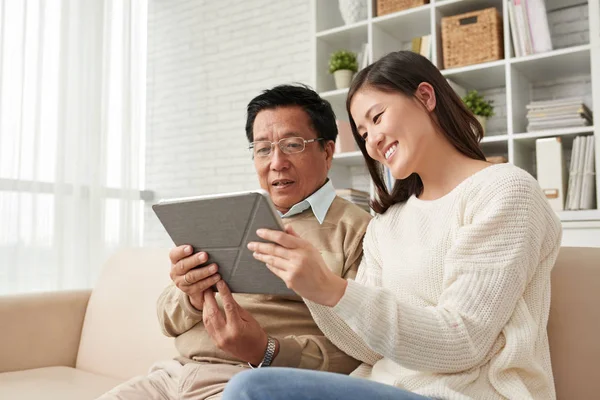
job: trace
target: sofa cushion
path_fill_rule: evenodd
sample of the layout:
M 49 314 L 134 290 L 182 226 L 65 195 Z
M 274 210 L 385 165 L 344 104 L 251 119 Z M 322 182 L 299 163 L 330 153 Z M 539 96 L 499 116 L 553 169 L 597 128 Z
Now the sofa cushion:
M 548 332 L 552 365 L 557 395 L 557 399 L 585 399 L 598 398 L 600 389 L 600 248 L 576 248 L 562 247 L 552 274 L 552 294 Z
M 121 382 L 117 379 L 97 375 L 68 367 L 49 367 L 23 371 L 0 373 L 0 399 L 17 399 L 21 400 L 38 399 L 84 400 L 89 399 L 95 399 Z
M 156 310 L 156 303 L 160 294 L 170 281 L 168 250 L 164 249 L 139 248 L 121 251 L 107 261 L 90 297 L 85 317 L 76 368 L 93 373 L 125 380 L 137 375 L 146 374 L 153 363 L 175 357 L 177 353 L 172 339 L 164 336 L 159 326 Z

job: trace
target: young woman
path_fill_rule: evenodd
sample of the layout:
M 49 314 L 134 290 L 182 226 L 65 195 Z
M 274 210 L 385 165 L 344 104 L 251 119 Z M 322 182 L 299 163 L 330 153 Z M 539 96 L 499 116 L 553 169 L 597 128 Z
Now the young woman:
M 561 225 L 534 178 L 512 164 L 488 164 L 478 144 L 482 136 L 481 126 L 429 60 L 411 52 L 396 52 L 388 55 L 359 73 L 349 91 L 347 106 L 353 133 L 365 159 L 379 195 L 372 208 L 379 214 L 371 221 L 364 239 L 364 255 L 356 281 L 346 281 L 329 272 L 317 250 L 292 232 L 260 231 L 258 236 L 276 244 L 251 243 L 248 248 L 306 301 L 319 327 L 336 346 L 365 363 L 352 374 L 369 380 L 320 372 L 266 368 L 239 374 L 225 391 L 224 399 L 416 399 L 421 398 L 454 399 L 555 399 L 555 395 L 546 330 L 550 301 L 550 274 L 561 242 Z M 381 164 L 389 168 L 397 183 L 389 194 L 384 186 Z

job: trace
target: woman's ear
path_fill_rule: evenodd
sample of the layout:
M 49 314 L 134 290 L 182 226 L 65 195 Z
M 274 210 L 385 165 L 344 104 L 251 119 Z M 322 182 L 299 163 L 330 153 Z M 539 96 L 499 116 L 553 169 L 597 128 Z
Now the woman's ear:
M 435 109 L 436 105 L 436 96 L 435 91 L 432 85 L 426 82 L 421 82 L 416 91 L 416 96 L 423 104 L 428 111 L 431 112 Z

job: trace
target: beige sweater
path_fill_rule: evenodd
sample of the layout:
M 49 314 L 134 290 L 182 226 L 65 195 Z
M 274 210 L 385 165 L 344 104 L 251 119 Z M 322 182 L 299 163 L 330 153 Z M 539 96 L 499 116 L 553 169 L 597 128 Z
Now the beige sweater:
M 384 214 L 374 218 L 368 227 L 364 242 L 364 256 L 355 282 L 350 280 L 344 296 L 333 309 L 307 302 L 318 325 L 331 341 L 349 354 L 365 362 L 354 374 L 393 385 L 430 397 L 446 399 L 555 399 L 555 395 L 546 328 L 550 302 L 550 276 L 561 242 L 561 225 L 534 178 L 510 163 L 488 167 L 459 184 L 452 192 L 435 201 L 422 201 L 413 196 L 406 203 L 393 206 Z
M 358 366 L 359 362 L 340 351 L 326 339 L 313 320 L 307 307 L 300 297 L 290 297 L 234 294 L 236 301 L 254 316 L 268 334 L 277 338 L 280 343 L 280 350 L 272 365 L 350 373 Z M 354 278 L 362 255 L 362 241 L 368 223 L 371 218 L 369 214 L 350 202 L 336 197 L 332 203 L 322 224 L 318 222 L 311 209 L 285 219 L 284 222 L 291 225 L 298 234 L 318 248 L 331 269 L 340 276 L 347 278 Z M 188 297 L 172 284 L 163 291 L 158 301 L 158 314 L 160 323 L 164 333 L 169 336 L 176 337 L 175 344 L 184 362 L 191 360 L 237 364 L 242 362 L 217 348 L 203 326 L 202 313 L 191 305 Z

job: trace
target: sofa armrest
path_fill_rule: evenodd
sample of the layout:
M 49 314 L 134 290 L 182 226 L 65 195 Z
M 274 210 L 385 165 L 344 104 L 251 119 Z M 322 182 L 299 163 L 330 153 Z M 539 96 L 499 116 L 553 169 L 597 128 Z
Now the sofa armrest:
M 4 296 L 0 296 L 0 372 L 14 371 L 51 366 L 75 366 L 84 318 L 91 290 L 84 290 Z

